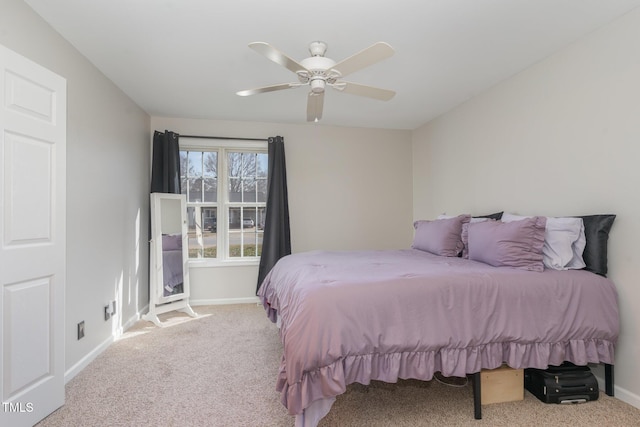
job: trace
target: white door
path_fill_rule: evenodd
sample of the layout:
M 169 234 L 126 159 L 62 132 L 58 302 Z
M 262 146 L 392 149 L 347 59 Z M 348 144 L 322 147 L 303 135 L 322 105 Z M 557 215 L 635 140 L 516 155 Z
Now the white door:
M 31 426 L 64 404 L 64 331 L 66 160 L 66 80 L 8 49 L 0 44 L 0 396 L 3 404 L 0 410 L 0 426 Z

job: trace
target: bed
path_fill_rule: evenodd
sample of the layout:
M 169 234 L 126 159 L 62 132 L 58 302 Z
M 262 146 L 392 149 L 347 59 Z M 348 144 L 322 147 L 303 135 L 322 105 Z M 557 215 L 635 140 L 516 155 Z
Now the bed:
M 483 369 L 495 369 L 505 363 L 513 368 L 544 368 L 567 361 L 580 365 L 604 363 L 607 368 L 607 393 L 612 394 L 614 352 L 619 330 L 619 320 L 616 289 L 611 280 L 586 269 L 531 269 L 489 264 L 486 259 L 478 262 L 472 243 L 477 238 L 476 227 L 463 219 L 453 234 L 460 235 L 463 228 L 468 234 L 463 243 L 469 251 L 466 257 L 434 253 L 420 248 L 418 228 L 412 249 L 377 251 L 316 251 L 294 254 L 282 258 L 267 275 L 258 292 L 269 319 L 279 325 L 284 350 L 276 387 L 281 394 L 281 401 L 300 426 L 314 426 L 328 413 L 336 396 L 345 392 L 347 385 L 356 382 L 367 385 L 373 379 L 393 383 L 400 379 L 431 380 L 436 372 L 448 377 L 474 376 L 474 417 L 481 418 L 479 372 Z M 544 234 L 545 222 L 538 220 L 537 227 Z M 538 236 L 537 244 L 541 253 L 544 239 Z M 461 253 L 460 241 L 452 253 Z M 431 231 L 430 240 L 437 236 Z

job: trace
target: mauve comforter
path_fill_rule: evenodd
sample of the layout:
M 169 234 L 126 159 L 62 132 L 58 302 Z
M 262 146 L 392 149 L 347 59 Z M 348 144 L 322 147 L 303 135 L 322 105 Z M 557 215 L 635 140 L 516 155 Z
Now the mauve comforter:
M 277 387 L 290 414 L 300 414 L 315 400 L 339 395 L 353 382 L 367 384 L 372 380 L 395 382 L 400 378 L 431 379 L 434 373 L 440 371 L 446 376 L 458 376 L 498 367 L 504 362 L 514 368 L 545 368 L 550 364 L 557 365 L 566 360 L 577 364 L 596 363 L 614 363 L 614 349 L 620 329 L 616 289 L 610 280 L 583 270 L 531 272 L 506 267 L 498 268 L 465 259 L 436 256 L 419 250 L 330 252 L 318 251 L 295 254 L 282 258 L 265 278 L 258 293 L 270 319 L 281 318 L 280 334 L 284 349 Z

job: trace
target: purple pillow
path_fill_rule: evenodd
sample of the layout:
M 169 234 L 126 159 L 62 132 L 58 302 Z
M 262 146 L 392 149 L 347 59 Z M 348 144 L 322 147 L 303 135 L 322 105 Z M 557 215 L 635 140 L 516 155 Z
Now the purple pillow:
M 490 221 L 469 224 L 466 236 L 469 259 L 482 262 L 496 267 L 505 266 L 518 268 L 533 271 L 543 271 L 544 267 L 542 250 L 544 242 L 546 221 L 546 217 L 538 216 L 512 222 Z
M 182 250 L 182 237 L 179 233 L 175 235 L 162 235 L 162 251 L 177 250 Z
M 444 256 L 455 257 L 462 251 L 463 245 L 461 237 L 462 225 L 469 222 L 471 215 L 459 215 L 452 218 L 435 220 L 431 221 L 427 220 L 421 220 L 414 222 L 415 233 L 412 248 L 432 253 L 436 255 Z
M 461 253 L 462 258 L 468 259 L 468 227 L 470 223 L 482 222 L 487 221 L 494 221 L 497 219 L 492 217 L 486 216 L 481 217 L 471 217 L 470 222 L 462 225 L 461 237 L 463 244 L 463 249 Z M 498 214 L 502 215 L 502 211 Z

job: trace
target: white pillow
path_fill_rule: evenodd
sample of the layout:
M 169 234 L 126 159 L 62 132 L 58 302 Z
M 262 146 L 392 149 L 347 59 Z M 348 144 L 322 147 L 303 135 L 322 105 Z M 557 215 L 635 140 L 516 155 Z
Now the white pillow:
M 572 245 L 573 253 L 573 257 L 571 261 L 564 267 L 567 269 L 582 269 L 586 267 L 586 264 L 583 258 L 584 250 L 586 246 L 586 240 L 584 222 L 582 218 L 570 218 L 573 219 L 579 219 L 580 226 L 579 237 Z
M 485 221 L 489 220 L 489 218 L 481 217 L 471 217 L 470 219 L 470 223 L 484 222 Z M 442 215 L 437 215 L 439 216 L 435 219 L 448 219 L 456 217 L 455 215 L 451 215 L 441 214 Z
M 562 217 L 547 217 L 545 233 L 545 239 L 543 247 L 543 263 L 548 268 L 557 270 L 576 269 L 583 269 L 586 265 L 582 257 L 583 252 L 586 244 L 586 240 L 582 218 Z M 508 213 L 504 213 L 502 217 L 502 222 L 509 222 L 529 218 L 529 216 L 519 216 Z

